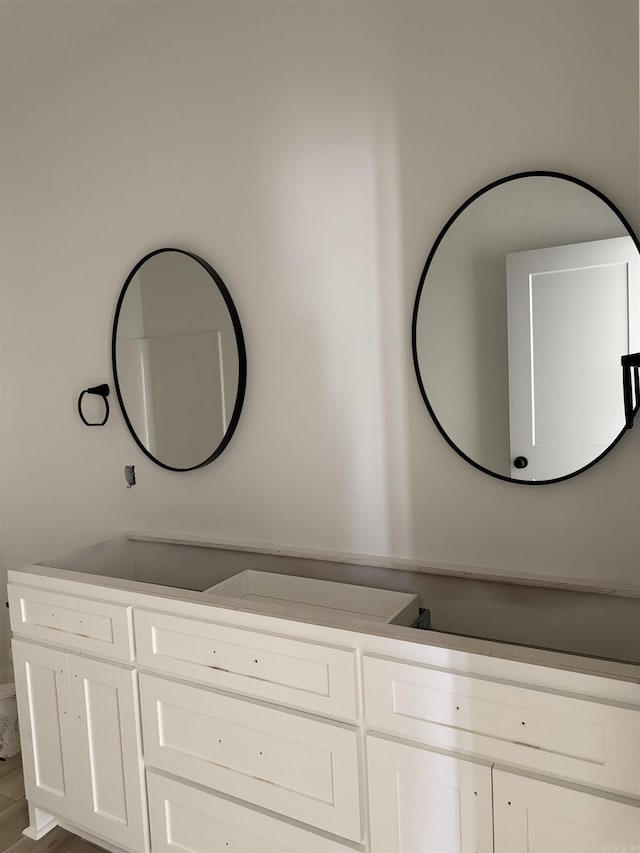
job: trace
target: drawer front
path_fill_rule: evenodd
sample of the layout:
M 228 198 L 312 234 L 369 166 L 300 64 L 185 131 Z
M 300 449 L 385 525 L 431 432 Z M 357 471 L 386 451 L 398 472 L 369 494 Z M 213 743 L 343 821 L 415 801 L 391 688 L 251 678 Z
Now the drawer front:
M 354 720 L 356 716 L 355 660 L 353 652 L 275 636 L 142 610 L 135 610 L 134 616 L 137 658 L 139 664 L 224 689 L 346 720 Z
M 633 795 L 640 795 L 640 711 L 522 687 L 502 684 L 383 659 L 364 656 L 366 720 L 371 728 L 441 747 L 475 754 L 490 759 Z
M 133 657 L 130 627 L 131 608 L 127 606 L 51 592 L 12 584 L 8 584 L 8 591 L 12 629 L 15 634 L 122 661 L 131 661 Z
M 259 704 L 143 674 L 140 678 L 141 702 L 145 756 L 148 765 L 350 839 L 360 841 L 361 829 L 357 734 L 354 729 L 326 723 Z
M 281 853 L 286 850 L 295 853 L 353 853 L 353 849 L 285 822 L 258 812 L 248 807 L 151 771 L 148 775 L 148 786 L 152 850 L 156 853 L 168 853 L 172 851 L 188 851 L 192 853 L 228 853 L 232 851 L 248 853 Z

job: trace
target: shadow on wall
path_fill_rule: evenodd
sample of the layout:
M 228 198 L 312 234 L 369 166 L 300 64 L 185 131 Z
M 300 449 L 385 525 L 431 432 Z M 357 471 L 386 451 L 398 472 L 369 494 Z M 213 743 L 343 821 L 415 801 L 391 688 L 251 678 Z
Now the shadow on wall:
M 387 546 L 388 485 L 384 473 L 385 437 L 382 427 L 384 352 L 379 345 L 387 323 L 378 300 L 383 274 L 376 262 L 379 212 L 376 188 L 375 105 L 368 20 L 356 41 L 352 39 L 362 12 L 350 4 L 314 5 L 293 23 L 298 10 L 286 9 L 286 60 L 270 65 L 269 97 L 256 105 L 258 125 L 270 130 L 260 137 L 256 155 L 260 164 L 254 213 L 269 244 L 274 266 L 268 271 L 274 296 L 267 301 L 260 323 L 277 330 L 266 339 L 254 388 L 261 405 L 261 430 L 284 434 L 277 439 L 287 466 L 282 485 L 299 496 L 301 544 L 324 548 L 329 541 L 348 551 L 372 549 L 384 552 Z M 305 67 L 306 84 L 303 90 L 291 69 Z M 266 399 L 264 390 L 271 384 L 276 392 Z M 315 42 L 308 39 L 311 32 L 323 34 Z M 281 379 L 275 387 L 266 372 Z M 327 58 L 326 47 L 330 42 L 332 55 Z

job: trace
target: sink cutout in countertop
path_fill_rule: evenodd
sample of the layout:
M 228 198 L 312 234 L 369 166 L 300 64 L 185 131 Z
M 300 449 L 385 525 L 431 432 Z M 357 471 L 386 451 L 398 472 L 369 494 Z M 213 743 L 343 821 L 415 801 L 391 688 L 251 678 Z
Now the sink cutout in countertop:
M 203 591 L 207 594 L 237 598 L 253 602 L 267 602 L 290 607 L 294 615 L 314 615 L 318 617 L 334 615 L 349 615 L 359 619 L 365 619 L 382 623 L 411 626 L 419 616 L 419 597 L 414 594 L 366 587 L 337 582 L 259 571 L 245 570 Z

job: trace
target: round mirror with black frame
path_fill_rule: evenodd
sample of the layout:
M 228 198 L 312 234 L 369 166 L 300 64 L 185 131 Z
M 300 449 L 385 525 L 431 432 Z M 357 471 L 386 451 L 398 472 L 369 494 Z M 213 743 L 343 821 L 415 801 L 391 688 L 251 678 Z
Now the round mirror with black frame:
M 146 255 L 136 264 L 127 278 L 118 299 L 112 331 L 112 363 L 117 397 L 126 423 L 137 444 L 148 457 L 163 468 L 175 471 L 193 470 L 209 464 L 223 452 L 234 434 L 243 405 L 246 383 L 246 351 L 239 317 L 227 287 L 213 267 L 196 254 L 176 248 L 161 248 Z
M 518 483 L 543 484 L 565 480 L 591 467 L 615 445 L 626 429 L 622 384 L 621 356 L 640 350 L 640 244 L 624 216 L 604 194 L 580 179 L 559 172 L 529 171 L 503 177 L 474 193 L 449 218 L 432 247 L 420 279 L 413 312 L 412 343 L 415 370 L 422 397 L 436 425 L 451 447 L 473 466 L 497 478 Z

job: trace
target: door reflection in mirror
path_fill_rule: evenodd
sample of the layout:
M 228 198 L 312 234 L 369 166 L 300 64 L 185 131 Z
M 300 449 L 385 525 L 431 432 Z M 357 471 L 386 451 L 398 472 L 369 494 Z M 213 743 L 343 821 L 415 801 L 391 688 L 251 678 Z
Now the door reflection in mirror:
M 510 436 L 512 462 L 522 454 L 529 460 L 525 477 L 537 480 L 549 480 L 587 465 L 615 440 L 625 420 L 620 361 L 621 354 L 640 348 L 638 286 L 640 271 L 639 256 L 632 239 L 628 236 L 535 250 L 507 255 Z M 511 476 L 518 479 L 520 471 L 512 467 Z
M 564 479 L 591 465 L 614 445 L 624 429 L 620 356 L 632 350 L 638 334 L 638 241 L 620 211 L 597 190 L 577 178 L 550 172 L 527 172 L 501 179 L 478 191 L 460 206 L 442 229 L 430 253 L 420 281 L 414 309 L 412 334 L 414 362 L 419 387 L 434 421 L 450 445 L 471 464 L 501 479 L 541 483 Z M 521 271 L 519 297 L 507 285 L 507 266 L 518 258 L 543 258 L 548 251 L 548 266 Z M 591 255 L 609 246 L 611 257 Z
M 200 258 L 180 250 L 166 249 L 151 253 L 133 269 L 122 292 L 114 325 L 113 354 L 118 396 L 130 430 L 145 453 L 164 467 L 176 470 L 187 470 L 201 466 L 219 454 L 231 436 L 242 404 L 246 366 L 242 333 L 233 302 L 217 273 Z

